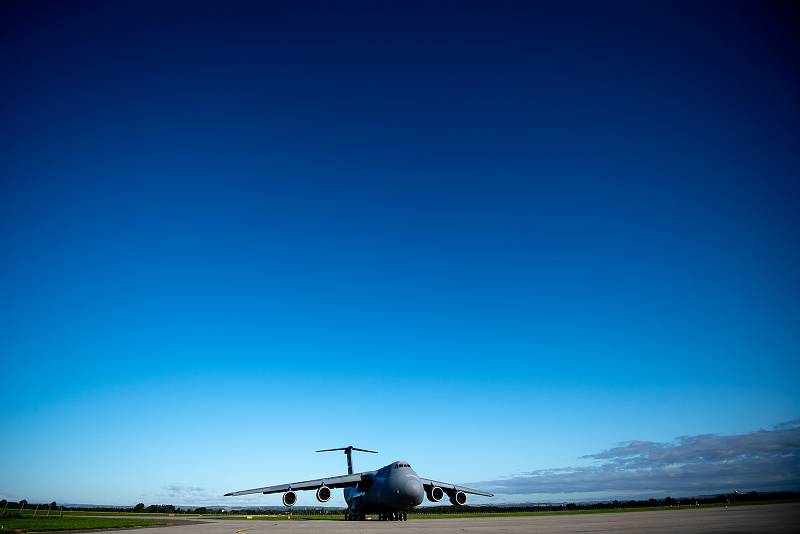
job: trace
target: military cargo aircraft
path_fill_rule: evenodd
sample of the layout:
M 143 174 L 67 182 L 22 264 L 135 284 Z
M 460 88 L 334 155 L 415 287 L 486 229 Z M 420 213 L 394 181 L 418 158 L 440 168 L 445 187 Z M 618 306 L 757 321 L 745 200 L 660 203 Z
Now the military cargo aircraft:
M 453 505 L 465 505 L 468 494 L 492 497 L 493 494 L 465 487 L 419 477 L 409 464 L 401 459 L 376 470 L 353 474 L 352 451 L 377 453 L 373 451 L 349 446 L 347 447 L 321 450 L 315 452 L 344 451 L 347 457 L 348 474 L 286 484 L 282 484 L 228 493 L 224 496 L 235 496 L 258 493 L 266 494 L 283 493 L 282 503 L 289 508 L 297 503 L 297 490 L 315 490 L 317 501 L 326 502 L 330 499 L 332 489 L 343 488 L 347 508 L 345 512 L 345 520 L 364 520 L 367 514 L 377 514 L 380 520 L 406 520 L 408 511 L 421 504 L 425 496 L 432 502 L 440 502 L 446 494 Z

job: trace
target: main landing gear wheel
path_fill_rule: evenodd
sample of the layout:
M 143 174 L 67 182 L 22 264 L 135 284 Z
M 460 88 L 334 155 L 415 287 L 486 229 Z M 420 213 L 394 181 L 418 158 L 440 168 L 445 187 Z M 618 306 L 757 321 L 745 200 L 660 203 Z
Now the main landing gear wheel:
M 378 515 L 378 521 L 407 521 L 407 512 L 390 512 L 388 513 L 382 513 Z

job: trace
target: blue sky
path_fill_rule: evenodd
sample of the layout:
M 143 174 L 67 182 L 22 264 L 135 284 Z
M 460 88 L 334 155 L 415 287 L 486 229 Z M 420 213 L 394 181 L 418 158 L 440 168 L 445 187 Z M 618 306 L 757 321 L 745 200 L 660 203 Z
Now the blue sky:
M 794 21 L 778 4 L 705 3 L 700 5 L 489 3 L 440 4 L 172 3 L 85 3 L 78 5 L 8 3 L 3 5 L 0 176 L 0 425 L 0 494 L 30 500 L 130 504 L 137 502 L 216 503 L 225 491 L 343 472 L 344 457 L 312 454 L 313 449 L 353 444 L 382 452 L 356 459 L 356 468 L 373 468 L 404 457 L 424 476 L 457 482 L 492 482 L 608 460 L 617 445 L 634 440 L 697 452 L 683 436 L 776 436 L 794 459 L 800 454 L 795 431 L 774 428 L 800 414 L 799 371 L 798 70 Z M 523 484 L 500 499 L 563 498 L 552 483 L 547 495 Z M 580 496 L 622 492 L 599 483 Z M 258 497 L 245 502 L 276 504 L 278 497 Z

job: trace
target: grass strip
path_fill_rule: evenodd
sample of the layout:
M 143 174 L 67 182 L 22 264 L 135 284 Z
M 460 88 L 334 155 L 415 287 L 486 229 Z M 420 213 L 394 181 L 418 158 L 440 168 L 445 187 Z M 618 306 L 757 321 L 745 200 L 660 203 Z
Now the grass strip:
M 7 532 L 21 532 L 52 531 L 127 528 L 149 526 L 160 526 L 167 525 L 168 521 L 127 518 L 71 517 L 56 518 L 4 517 L 0 519 L 0 530 Z

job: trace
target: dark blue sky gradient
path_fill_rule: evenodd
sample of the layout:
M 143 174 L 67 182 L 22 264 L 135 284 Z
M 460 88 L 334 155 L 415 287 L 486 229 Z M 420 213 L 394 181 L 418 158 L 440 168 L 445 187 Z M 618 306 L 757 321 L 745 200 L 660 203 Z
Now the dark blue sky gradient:
M 165 418 L 149 432 L 169 433 L 169 413 L 203 413 L 247 418 L 276 413 L 292 398 L 286 418 L 327 418 L 325 433 L 288 423 L 288 441 L 258 434 L 261 447 L 299 450 L 279 467 L 246 448 L 220 472 L 197 468 L 213 464 L 227 445 L 201 430 L 168 443 L 145 443 L 121 423 L 113 431 L 128 438 L 108 444 L 100 434 L 60 447 L 34 440 L 2 444 L 0 459 L 31 452 L 70 458 L 34 476 L 0 460 L 5 495 L 124 503 L 154 492 L 156 474 L 107 495 L 101 473 L 92 478 L 88 465 L 115 449 L 178 465 L 192 449 L 194 472 L 160 470 L 163 480 L 228 490 L 299 474 L 289 464 L 305 461 L 307 449 L 354 443 L 423 460 L 461 481 L 488 480 L 517 470 L 546 468 L 628 438 L 667 440 L 684 433 L 745 432 L 795 417 L 799 411 L 800 283 L 798 193 L 800 102 L 796 13 L 789 4 L 753 3 L 365 3 L 9 2 L 2 5 L 0 201 L 0 423 L 23 425 L 44 414 L 58 414 L 66 444 L 80 423 L 109 411 L 133 416 L 148 407 Z M 392 425 L 341 427 L 346 417 L 429 417 L 438 424 L 413 426 L 408 436 Z M 498 456 L 467 472 L 441 464 L 482 454 L 488 442 L 504 444 Z M 64 462 L 79 466 L 86 483 L 54 490 L 49 478 Z M 468 441 L 460 453 L 429 451 L 431 436 Z M 472 417 L 490 421 L 482 432 L 463 429 Z M 251 480 L 257 457 L 271 479 Z M 113 454 L 106 461 L 126 474 Z

